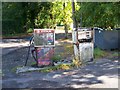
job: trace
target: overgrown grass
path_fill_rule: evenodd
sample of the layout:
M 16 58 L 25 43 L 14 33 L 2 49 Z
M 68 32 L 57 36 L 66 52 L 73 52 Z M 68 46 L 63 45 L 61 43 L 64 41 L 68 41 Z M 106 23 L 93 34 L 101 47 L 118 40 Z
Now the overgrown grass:
M 63 53 L 60 53 L 60 55 L 64 58 L 68 57 L 72 55 L 73 55 L 73 45 L 69 43 L 65 43 L 67 44 L 63 44 L 63 49 L 64 49 Z
M 94 51 L 94 58 L 97 58 L 95 59 L 105 57 L 107 55 L 107 51 L 106 53 L 105 51 L 100 49 L 101 48 L 95 48 Z
M 120 53 L 120 52 L 116 52 L 111 55 L 114 57 L 118 57 Z
M 36 61 L 32 62 L 31 61 L 31 65 L 35 65 L 36 63 Z
M 62 59 L 60 55 L 53 55 L 55 56 L 51 57 L 51 59 L 53 62 L 57 62 L 61 60 Z
M 61 64 L 54 66 L 50 66 L 40 70 L 38 71 L 42 72 L 50 72 L 58 70 L 68 70 L 72 68 L 74 66 L 72 62 L 71 64 Z
M 16 72 L 17 68 L 20 68 L 24 66 L 16 66 L 10 70 L 13 72 Z

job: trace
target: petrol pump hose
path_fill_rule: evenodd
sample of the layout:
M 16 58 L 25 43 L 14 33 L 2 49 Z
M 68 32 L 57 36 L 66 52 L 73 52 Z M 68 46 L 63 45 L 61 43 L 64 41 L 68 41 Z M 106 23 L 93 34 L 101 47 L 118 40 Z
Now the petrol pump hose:
M 29 56 L 30 52 L 30 48 L 32 44 L 32 41 L 34 36 L 32 35 L 30 38 L 30 42 L 29 43 L 27 56 L 25 63 L 25 67 L 27 64 L 27 63 Z

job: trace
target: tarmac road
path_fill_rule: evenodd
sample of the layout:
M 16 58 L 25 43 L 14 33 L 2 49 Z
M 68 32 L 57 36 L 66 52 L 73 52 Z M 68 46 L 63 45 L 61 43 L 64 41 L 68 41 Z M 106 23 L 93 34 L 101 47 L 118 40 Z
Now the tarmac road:
M 28 48 L 26 48 L 28 41 L 25 41 L 23 44 L 21 43 L 20 42 L 18 46 L 18 43 L 14 42 L 14 44 L 8 43 L 0 44 L 3 49 L 3 52 L 6 51 L 3 54 L 2 59 L 2 63 L 3 71 L 2 76 L 3 74 L 2 81 L 2 88 L 69 88 L 67 87 L 72 88 L 118 88 L 118 70 L 120 69 L 119 64 L 119 58 L 107 59 L 105 58 L 97 60 L 96 63 L 90 63 L 89 65 L 83 66 L 80 68 L 75 68 L 71 70 L 63 71 L 56 71 L 48 73 L 35 72 L 31 72 L 16 74 L 13 70 L 15 67 L 22 66 L 24 65 Z M 34 62 L 34 61 L 31 55 L 28 63 L 29 66 L 32 63 L 30 62 Z M 7 52 L 7 50 L 9 50 L 12 49 L 12 51 Z M 11 47 L 15 47 L 18 49 L 14 49 Z M 21 46 L 18 50 L 19 45 Z M 12 46 L 8 48 L 8 45 L 10 46 Z

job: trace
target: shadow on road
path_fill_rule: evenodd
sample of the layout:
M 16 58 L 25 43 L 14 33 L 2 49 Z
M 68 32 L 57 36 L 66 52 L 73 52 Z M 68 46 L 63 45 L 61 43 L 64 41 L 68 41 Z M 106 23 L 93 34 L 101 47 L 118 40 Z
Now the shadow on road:
M 118 65 L 120 64 L 118 61 L 120 58 L 114 59 L 114 58 L 111 60 L 103 58 L 103 59 L 96 60 L 96 63 L 90 63 L 87 65 L 83 66 L 79 68 L 74 68 L 70 70 L 64 70 L 66 71 L 61 70 L 48 73 L 36 72 L 31 72 L 16 74 L 15 73 L 14 69 L 17 67 L 22 66 L 24 65 L 26 57 L 27 57 L 26 54 L 28 50 L 28 48 L 22 48 L 18 50 L 17 50 L 5 55 L 2 57 L 3 77 L 3 88 L 62 88 L 64 87 L 69 88 L 67 87 L 74 88 L 89 88 L 94 87 L 99 88 L 97 87 L 104 88 L 118 88 L 118 72 L 119 68 Z M 69 41 L 65 40 L 63 42 L 63 38 L 59 38 L 64 34 L 58 34 L 58 37 L 56 34 L 56 39 L 58 42 L 56 46 L 56 53 L 59 54 L 64 52 L 65 54 L 63 55 L 70 57 L 71 53 L 69 53 L 68 54 L 63 51 L 65 51 L 63 46 L 63 44 L 66 45 L 71 45 L 73 44 Z M 33 57 L 30 55 L 28 62 L 28 66 L 31 65 L 34 61 Z M 69 49 L 65 50 L 68 52 L 69 52 Z

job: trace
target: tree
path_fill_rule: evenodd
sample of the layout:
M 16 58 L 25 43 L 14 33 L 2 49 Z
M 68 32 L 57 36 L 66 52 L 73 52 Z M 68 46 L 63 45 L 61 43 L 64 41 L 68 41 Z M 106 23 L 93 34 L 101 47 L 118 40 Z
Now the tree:
M 73 28 L 77 28 L 75 16 L 74 13 L 75 15 L 75 4 L 74 0 L 72 0 L 72 9 L 73 21 Z
M 109 3 L 105 2 L 96 2 L 92 3 L 88 2 L 83 2 L 78 12 L 76 12 L 76 17 L 78 22 L 80 22 L 79 14 L 80 16 L 82 13 L 82 22 L 84 27 L 97 27 L 95 26 L 99 27 L 106 28 L 112 27 L 110 28 L 115 28 L 120 26 L 119 23 L 120 19 L 119 17 L 120 13 L 119 8 L 120 10 L 120 6 L 119 2 L 107 2 Z
M 68 38 L 68 30 L 70 26 L 70 23 L 72 23 L 72 17 L 71 19 L 72 15 L 72 11 L 71 2 L 53 2 L 53 6 L 52 15 L 55 17 L 53 17 L 55 21 L 57 24 L 61 23 L 62 24 L 63 22 L 65 29 L 64 27 L 65 31 L 65 38 Z
M 12 34 L 17 33 L 24 32 L 24 30 L 22 28 L 24 21 L 22 18 L 22 15 L 23 13 L 21 4 L 17 3 L 18 2 L 14 3 L 13 2 L 9 3 L 5 2 L 3 3 L 2 4 L 2 27 L 3 31 L 2 29 L 3 34 L 9 34 L 7 33 Z
M 3 28 L 3 34 L 7 34 L 24 33 L 30 28 L 54 28 L 56 24 L 63 24 L 65 27 L 65 35 L 66 39 L 68 36 L 68 32 L 70 25 L 72 22 L 72 11 L 71 2 L 68 0 L 69 1 L 53 2 L 18 2 L 20 3 L 16 2 L 4 2 L 2 6 L 2 11 L 3 20 L 2 18 Z
M 8 3 L 9 2 L 4 2 L 2 5 L 2 18 L 3 34 L 10 34 L 21 33 L 28 32 L 26 31 L 30 28 L 44 28 L 46 26 L 48 28 L 52 25 L 52 20 L 51 13 L 50 9 L 52 5 L 52 3 L 48 2 L 18 2 L 20 3 L 16 2 Z M 50 23 L 51 25 L 49 25 Z
M 35 27 L 40 28 L 54 28 L 55 24 L 54 26 L 55 22 L 52 14 L 52 8 L 53 4 L 50 2 L 43 2 L 39 5 L 41 6 L 40 11 L 39 11 L 37 16 L 35 18 Z

